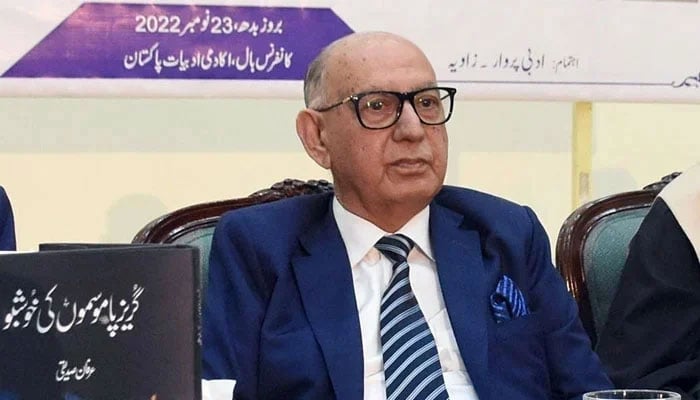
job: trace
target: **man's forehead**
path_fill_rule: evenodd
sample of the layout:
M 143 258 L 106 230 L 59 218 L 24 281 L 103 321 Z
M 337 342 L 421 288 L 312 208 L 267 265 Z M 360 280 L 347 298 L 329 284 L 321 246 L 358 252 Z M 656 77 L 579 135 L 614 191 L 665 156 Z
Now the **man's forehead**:
M 422 55 L 422 51 L 412 43 L 402 38 L 388 35 L 375 35 L 366 37 L 361 35 L 357 35 L 333 44 L 329 49 L 328 56 L 329 60 L 334 60 L 339 64 L 352 65 L 390 58 L 407 58 L 418 54 Z
M 359 93 L 379 91 L 387 91 L 410 92 L 418 90 L 430 88 L 439 86 L 435 80 L 430 80 L 428 81 L 423 81 L 407 86 L 397 87 L 399 86 L 390 82 L 385 82 L 378 84 L 372 84 L 364 83 L 360 82 L 359 86 L 352 88 L 356 91 L 352 93 Z
M 432 67 L 421 51 L 409 42 L 400 42 L 390 40 L 386 43 L 380 42 L 374 45 L 357 46 L 353 43 L 336 47 L 329 57 L 327 65 L 327 75 L 330 93 L 338 91 L 342 94 L 379 90 L 408 91 L 429 87 L 436 85 L 435 75 Z

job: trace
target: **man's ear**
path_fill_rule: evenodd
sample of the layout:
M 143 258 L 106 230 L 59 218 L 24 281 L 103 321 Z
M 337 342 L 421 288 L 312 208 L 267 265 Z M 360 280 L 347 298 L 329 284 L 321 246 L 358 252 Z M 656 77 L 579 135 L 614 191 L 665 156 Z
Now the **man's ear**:
M 298 113 L 296 120 L 296 125 L 297 133 L 308 155 L 319 165 L 325 169 L 329 169 L 331 166 L 330 154 L 322 137 L 323 122 L 318 114 L 314 110 L 304 109 Z

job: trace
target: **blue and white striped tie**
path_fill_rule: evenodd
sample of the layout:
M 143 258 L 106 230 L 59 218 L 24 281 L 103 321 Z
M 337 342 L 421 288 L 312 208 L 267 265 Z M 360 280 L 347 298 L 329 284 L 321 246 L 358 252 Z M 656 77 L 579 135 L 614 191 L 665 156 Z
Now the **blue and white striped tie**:
M 393 274 L 388 287 L 383 294 L 380 311 L 380 333 L 382 345 L 387 400 L 444 400 L 448 398 L 434 339 L 412 291 L 409 279 L 409 270 L 406 257 L 415 244 L 406 235 L 396 234 L 383 237 L 374 245 L 379 251 L 393 262 Z

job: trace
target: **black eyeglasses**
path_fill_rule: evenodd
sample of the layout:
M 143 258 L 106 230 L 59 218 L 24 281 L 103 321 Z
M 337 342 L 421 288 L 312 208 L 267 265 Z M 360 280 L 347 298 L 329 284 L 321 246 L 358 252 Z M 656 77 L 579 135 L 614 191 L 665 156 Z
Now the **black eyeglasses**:
M 440 125 L 446 123 L 451 117 L 456 89 L 449 87 L 431 87 L 410 92 L 372 91 L 351 95 L 336 103 L 327 107 L 315 109 L 315 111 L 322 112 L 328 111 L 350 101 L 354 102 L 357 118 L 363 127 L 369 129 L 383 129 L 394 125 L 400 118 L 404 103 L 408 100 L 422 123 L 428 125 Z

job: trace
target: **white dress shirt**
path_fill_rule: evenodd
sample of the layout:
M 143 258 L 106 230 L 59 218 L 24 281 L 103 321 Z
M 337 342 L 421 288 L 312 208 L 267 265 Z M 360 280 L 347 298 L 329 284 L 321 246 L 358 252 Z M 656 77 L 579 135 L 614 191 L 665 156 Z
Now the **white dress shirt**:
M 380 307 L 382 295 L 389 283 L 392 275 L 392 262 L 373 247 L 379 239 L 388 234 L 370 222 L 347 211 L 335 198 L 333 204 L 334 217 L 345 245 L 352 270 L 353 283 L 359 315 L 364 357 L 364 400 L 386 400 L 380 330 Z M 411 238 L 417 244 L 408 256 L 409 278 L 414 294 L 434 337 L 448 395 L 451 400 L 478 400 L 471 381 L 461 358 L 444 302 L 429 237 L 429 207 L 426 207 L 395 233 L 401 233 Z

